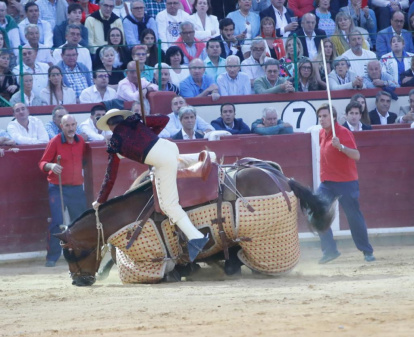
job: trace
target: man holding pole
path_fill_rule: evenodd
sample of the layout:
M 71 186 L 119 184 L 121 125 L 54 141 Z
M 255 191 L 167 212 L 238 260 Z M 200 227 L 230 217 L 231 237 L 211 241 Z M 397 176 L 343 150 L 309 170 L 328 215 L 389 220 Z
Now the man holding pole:
M 326 104 L 322 104 L 317 111 L 317 115 L 322 128 L 319 135 L 320 151 L 320 173 L 321 183 L 318 189 L 318 193 L 333 201 L 337 197 L 346 215 L 354 242 L 357 248 L 363 252 L 365 261 L 369 262 L 376 261 L 373 252 L 373 248 L 369 242 L 366 224 L 359 205 L 359 184 L 356 163 L 361 157 L 356 145 L 353 133 L 336 122 L 337 114 L 335 108 Z M 340 256 L 331 228 L 329 228 L 326 232 L 319 233 L 323 257 L 319 260 L 319 264 L 324 264 L 333 260 Z
M 83 160 L 83 156 L 85 152 L 85 143 L 82 137 L 76 134 L 77 123 L 74 117 L 69 115 L 62 116 L 61 125 L 62 133 L 51 139 L 38 165 L 42 171 L 48 173 L 49 191 L 49 201 L 52 219 L 48 229 L 46 267 L 54 267 L 62 252 L 59 240 L 52 235 L 60 232 L 60 227 L 63 223 L 63 214 L 65 205 L 68 209 L 69 215 L 72 220 L 76 218 L 86 210 L 86 199 L 83 187 L 83 177 L 82 172 Z

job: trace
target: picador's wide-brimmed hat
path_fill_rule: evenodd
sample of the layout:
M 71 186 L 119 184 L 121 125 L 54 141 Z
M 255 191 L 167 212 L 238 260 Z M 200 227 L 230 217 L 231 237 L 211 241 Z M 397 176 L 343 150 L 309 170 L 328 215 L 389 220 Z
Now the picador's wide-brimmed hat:
M 133 114 L 131 111 L 127 110 L 111 109 L 103 116 L 97 121 L 96 126 L 101 130 L 106 131 L 110 130 L 109 125 L 108 127 L 107 121 L 111 118 L 117 116 L 121 116 L 125 119 Z

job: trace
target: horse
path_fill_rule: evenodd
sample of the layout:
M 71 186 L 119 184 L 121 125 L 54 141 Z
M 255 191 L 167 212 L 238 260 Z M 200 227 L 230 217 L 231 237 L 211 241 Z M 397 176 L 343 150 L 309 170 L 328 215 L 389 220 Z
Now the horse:
M 137 220 L 137 211 L 144 210 L 153 196 L 153 189 L 150 181 L 146 180 L 135 189 L 129 191 L 123 195 L 112 199 L 101 205 L 99 209 L 99 221 L 104 224 L 102 230 L 97 229 L 97 218 L 94 210 L 90 209 L 72 222 L 64 232 L 55 235 L 61 242 L 64 257 L 68 264 L 73 286 L 90 286 L 94 284 L 101 261 L 101 250 L 105 243 L 111 235 L 125 226 Z M 245 164 L 235 164 L 231 167 L 236 170 L 234 178 L 237 185 L 238 196 L 244 198 L 258 196 L 269 196 L 280 192 L 284 193 L 292 191 L 299 200 L 301 209 L 308 214 L 308 224 L 311 230 L 321 232 L 329 228 L 334 218 L 334 210 L 333 203 L 314 193 L 308 188 L 293 179 L 288 178 L 281 172 L 281 168 L 276 164 L 249 158 L 240 160 Z M 150 218 L 159 220 L 160 214 L 155 212 Z M 243 264 L 238 261 L 235 268 L 239 267 Z M 232 253 L 231 260 L 238 259 Z M 196 259 L 195 263 L 201 261 Z

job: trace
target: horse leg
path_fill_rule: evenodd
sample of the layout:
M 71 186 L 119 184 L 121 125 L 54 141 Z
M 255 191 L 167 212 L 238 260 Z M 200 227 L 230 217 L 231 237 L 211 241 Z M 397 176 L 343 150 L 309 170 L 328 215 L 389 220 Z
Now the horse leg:
M 98 276 L 99 280 L 104 280 L 108 277 L 111 270 L 114 265 L 115 263 L 116 265 L 116 250 L 114 246 L 110 245 L 110 251 L 111 257 L 107 262 L 103 268 L 98 272 Z
M 242 248 L 240 246 L 237 246 L 229 248 L 229 260 L 225 260 L 224 270 L 226 275 L 230 276 L 235 275 L 241 275 L 241 267 L 243 264 L 240 260 L 237 255 L 238 251 Z

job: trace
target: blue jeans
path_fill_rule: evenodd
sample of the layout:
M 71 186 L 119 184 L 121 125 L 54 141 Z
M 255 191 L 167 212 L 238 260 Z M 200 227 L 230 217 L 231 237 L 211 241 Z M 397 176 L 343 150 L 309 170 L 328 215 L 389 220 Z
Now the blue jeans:
M 360 209 L 358 198 L 359 198 L 359 185 L 358 181 L 342 182 L 334 182 L 326 181 L 321 183 L 318 189 L 318 194 L 320 194 L 332 201 L 334 198 L 339 197 L 338 201 L 342 207 L 346 215 L 349 225 L 354 243 L 359 250 L 365 253 L 373 253 L 373 248 L 369 242 L 366 224 L 362 213 Z M 337 252 L 337 246 L 330 227 L 327 231 L 319 234 L 321 242 L 321 247 L 323 254 L 331 254 Z
M 47 246 L 47 254 L 46 259 L 50 261 L 57 261 L 62 253 L 62 249 L 60 245 L 60 240 L 52 235 L 61 232 L 59 226 L 63 224 L 62 208 L 60 194 L 58 185 L 49 184 L 49 202 L 52 219 L 48 229 Z M 79 185 L 77 186 L 64 186 L 62 187 L 64 206 L 68 208 L 69 215 L 72 222 L 86 210 L 86 197 L 83 189 L 83 185 Z

